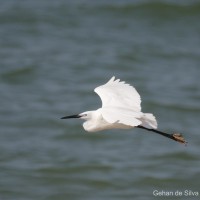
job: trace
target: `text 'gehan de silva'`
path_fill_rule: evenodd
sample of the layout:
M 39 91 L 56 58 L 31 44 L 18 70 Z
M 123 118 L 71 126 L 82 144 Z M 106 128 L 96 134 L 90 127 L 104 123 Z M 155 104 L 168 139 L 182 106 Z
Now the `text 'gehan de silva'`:
M 197 191 L 188 190 L 180 191 L 182 190 L 171 191 L 167 190 L 169 191 L 165 190 L 154 190 L 153 193 L 154 196 L 189 196 L 187 197 L 191 196 L 189 197 L 193 196 L 196 197 L 194 196 L 199 196 L 199 192 Z

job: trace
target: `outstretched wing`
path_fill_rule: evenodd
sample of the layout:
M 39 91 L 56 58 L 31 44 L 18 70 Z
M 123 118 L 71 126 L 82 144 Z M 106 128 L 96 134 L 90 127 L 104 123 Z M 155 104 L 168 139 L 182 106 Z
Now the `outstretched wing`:
M 115 80 L 115 79 L 114 75 L 107 83 L 96 88 L 95 89 L 94 91 L 99 95 L 102 101 L 102 107 L 114 107 L 127 108 L 132 110 L 136 112 L 140 112 L 141 110 L 141 105 L 140 107 L 141 101 L 140 96 L 134 87 L 129 85 L 124 82 L 123 82 L 118 79 Z

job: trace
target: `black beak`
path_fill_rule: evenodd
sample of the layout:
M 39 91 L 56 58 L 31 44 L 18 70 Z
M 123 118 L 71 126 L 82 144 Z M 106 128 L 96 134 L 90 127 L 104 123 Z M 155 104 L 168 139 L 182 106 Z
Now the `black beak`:
M 78 114 L 74 115 L 72 115 L 63 117 L 60 119 L 64 119 L 75 118 L 80 118 L 82 116 Z

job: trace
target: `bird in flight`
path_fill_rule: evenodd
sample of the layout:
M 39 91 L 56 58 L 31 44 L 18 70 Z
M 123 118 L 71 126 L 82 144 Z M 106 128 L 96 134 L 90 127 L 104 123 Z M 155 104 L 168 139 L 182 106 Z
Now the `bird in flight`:
M 150 113 L 143 113 L 141 110 L 141 99 L 139 94 L 134 87 L 124 82 L 117 79 L 113 76 L 107 83 L 98 87 L 94 91 L 100 96 L 102 103 L 102 107 L 96 110 L 92 111 L 88 111 L 78 114 L 66 116 L 60 119 L 78 118 L 86 120 L 83 124 L 84 129 L 89 132 L 95 132 L 108 129 L 128 129 L 136 127 L 138 128 L 157 133 L 178 142 L 185 144 L 187 143 L 183 137 L 180 133 L 176 133 L 170 134 L 157 130 L 157 123 L 156 119 L 154 115 Z

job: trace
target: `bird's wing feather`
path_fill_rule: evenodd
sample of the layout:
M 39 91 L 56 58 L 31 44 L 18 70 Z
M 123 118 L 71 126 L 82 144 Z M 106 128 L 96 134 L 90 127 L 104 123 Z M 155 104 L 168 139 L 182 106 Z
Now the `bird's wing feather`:
M 115 80 L 115 77 L 112 77 L 107 83 L 96 88 L 95 89 L 94 91 L 99 95 L 102 101 L 102 107 L 107 107 L 111 106 L 127 108 L 131 109 L 135 111 L 141 111 L 141 100 L 140 96 L 134 87 L 129 85 L 124 82 L 120 81 L 119 79 Z
M 105 121 L 112 124 L 117 123 L 123 124 L 129 126 L 137 126 L 141 124 L 143 122 L 139 119 L 142 117 L 143 113 L 139 112 L 136 112 L 132 110 L 122 108 L 110 107 L 103 107 L 105 108 L 101 108 L 101 112 L 102 116 L 103 117 Z

